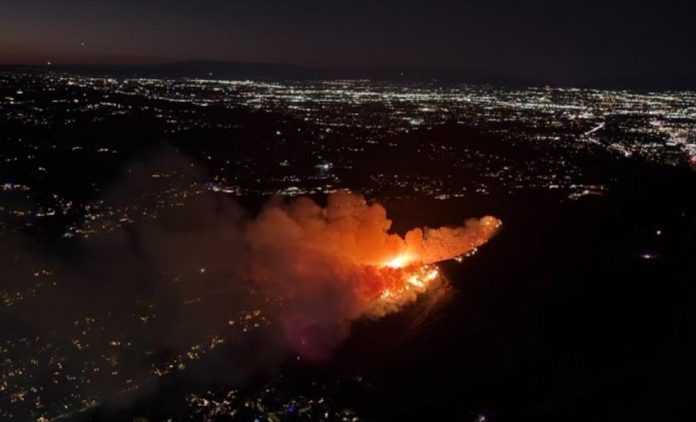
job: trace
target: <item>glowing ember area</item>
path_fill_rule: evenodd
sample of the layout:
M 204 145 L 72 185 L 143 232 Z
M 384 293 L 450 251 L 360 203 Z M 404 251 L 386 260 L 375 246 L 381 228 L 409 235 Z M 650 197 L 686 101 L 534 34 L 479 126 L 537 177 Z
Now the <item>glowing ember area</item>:
M 338 192 L 329 196 L 327 206 L 323 208 L 308 198 L 299 198 L 289 203 L 271 203 L 247 228 L 249 277 L 283 299 L 283 311 L 280 317 L 290 343 L 304 356 L 319 358 L 337 342 L 326 336 L 346 336 L 351 321 L 361 317 L 379 317 L 399 310 L 403 305 L 415 301 L 419 295 L 444 282 L 435 263 L 466 255 L 488 241 L 501 227 L 501 221 L 491 216 L 467 220 L 461 227 L 415 228 L 402 237 L 389 232 L 391 222 L 380 204 L 368 204 L 361 195 Z
M 395 268 L 401 268 L 405 266 L 410 262 L 411 262 L 411 258 L 407 255 L 400 255 L 392 259 L 385 264 L 386 267 Z
M 435 285 L 439 285 L 442 281 L 439 270 L 436 266 L 427 264 L 413 263 L 421 261 L 416 257 L 409 254 L 401 254 L 386 262 L 383 267 L 383 271 L 397 270 L 397 276 L 394 283 L 384 287 L 379 296 L 378 302 L 375 307 L 374 311 L 377 315 L 381 315 L 387 312 L 397 310 L 404 303 L 409 302 L 415 299 L 417 295 L 425 292 L 431 287 Z M 388 274 L 383 277 L 389 279 Z
M 379 316 L 391 311 L 395 311 L 405 303 L 414 300 L 417 295 L 425 292 L 431 287 L 439 285 L 442 281 L 438 267 L 431 265 L 424 264 L 424 265 L 409 267 L 402 270 L 398 282 L 382 291 L 379 297 L 378 303 L 375 307 L 375 315 Z

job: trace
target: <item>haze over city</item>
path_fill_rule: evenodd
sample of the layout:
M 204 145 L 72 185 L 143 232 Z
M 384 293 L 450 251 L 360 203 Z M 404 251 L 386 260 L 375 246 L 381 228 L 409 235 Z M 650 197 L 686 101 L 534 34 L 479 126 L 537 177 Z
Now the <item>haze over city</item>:
M 204 1 L 99 2 L 31 0 L 0 5 L 0 419 L 23 421 L 324 421 L 693 420 L 694 284 L 696 277 L 696 69 L 692 5 L 651 2 L 449 1 L 354 2 Z

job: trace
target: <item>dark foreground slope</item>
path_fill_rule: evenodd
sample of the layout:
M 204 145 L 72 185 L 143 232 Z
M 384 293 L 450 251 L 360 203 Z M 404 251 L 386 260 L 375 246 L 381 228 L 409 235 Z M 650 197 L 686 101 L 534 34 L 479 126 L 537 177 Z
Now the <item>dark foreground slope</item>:
M 560 201 L 548 193 L 523 193 L 442 201 L 426 199 L 389 200 L 387 204 L 398 228 L 425 223 L 433 225 L 459 222 L 460 217 L 488 213 L 500 216 L 506 223 L 500 235 L 477 254 L 460 264 L 452 262 L 443 266 L 454 287 L 441 302 L 425 299 L 400 314 L 377 321 L 364 321 L 355 326 L 351 337 L 328 364 L 312 365 L 290 359 L 278 379 L 277 374 L 262 377 L 242 389 L 253 398 L 270 385 L 277 403 L 287 403 L 299 397 L 321 397 L 333 404 L 331 419 L 339 417 L 335 409 L 350 409 L 365 420 L 578 420 L 692 420 L 694 392 L 690 385 L 693 374 L 694 271 L 696 216 L 693 199 L 658 183 L 602 196 Z M 232 387 L 216 381 L 200 386 L 185 379 L 171 378 L 154 393 L 124 408 L 102 407 L 86 415 L 89 420 L 118 420 L 135 417 L 192 417 L 182 398 L 192 391 L 209 389 L 221 397 Z M 288 420 L 311 420 L 283 404 L 277 405 L 280 416 Z M 222 353 L 206 365 L 225 367 L 227 357 Z M 217 420 L 245 420 L 254 414 L 241 412 L 235 417 L 221 416 Z M 671 180 L 670 171 L 652 177 Z M 685 172 L 682 180 L 688 187 L 691 179 Z

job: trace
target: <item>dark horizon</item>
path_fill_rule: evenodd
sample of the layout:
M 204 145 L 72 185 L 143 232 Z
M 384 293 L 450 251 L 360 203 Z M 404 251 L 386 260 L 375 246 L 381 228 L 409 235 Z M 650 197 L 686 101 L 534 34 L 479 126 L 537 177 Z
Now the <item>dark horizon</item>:
M 100 77 L 104 76 L 113 77 L 190 78 L 230 80 L 240 79 L 261 80 L 308 80 L 365 79 L 378 81 L 456 83 L 505 87 L 538 87 L 600 89 L 626 89 L 640 91 L 696 90 L 696 75 L 685 72 L 677 72 L 658 77 L 638 74 L 617 74 L 581 80 L 545 79 L 531 76 L 527 77 L 511 76 L 503 73 L 483 72 L 461 67 L 427 67 L 412 65 L 392 65 L 352 67 L 328 66 L 305 66 L 291 63 L 273 62 L 252 62 L 205 60 L 184 60 L 143 64 L 81 63 L 57 63 L 53 62 L 46 64 L 14 63 L 0 64 L 0 70 L 28 69 L 32 71 L 57 71 L 86 76 Z
M 0 8 L 4 21 L 0 44 L 0 64 L 44 65 L 49 62 L 76 65 L 102 65 L 137 66 L 188 61 L 211 61 L 251 63 L 279 63 L 311 68 L 351 68 L 402 67 L 434 70 L 449 69 L 505 80 L 531 80 L 550 85 L 590 85 L 600 81 L 620 79 L 640 80 L 655 84 L 696 73 L 693 41 L 696 31 L 688 20 L 694 11 L 692 5 L 636 4 L 625 2 L 573 2 L 560 5 L 544 0 L 523 3 L 457 2 L 446 0 L 424 3 L 414 1 L 328 5 L 312 0 L 299 5 L 273 1 L 260 3 L 210 1 L 194 3 L 180 2 L 121 2 L 117 5 L 74 0 L 60 3 L 33 0 L 8 4 Z

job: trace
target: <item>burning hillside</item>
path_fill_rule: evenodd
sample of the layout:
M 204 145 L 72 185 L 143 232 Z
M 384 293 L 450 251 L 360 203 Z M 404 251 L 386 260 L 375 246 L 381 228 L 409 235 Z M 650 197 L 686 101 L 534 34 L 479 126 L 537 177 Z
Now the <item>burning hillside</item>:
M 461 227 L 414 228 L 403 237 L 389 232 L 391 225 L 384 207 L 379 204 L 368 204 L 362 196 L 338 191 L 329 196 L 327 206 L 323 208 L 309 198 L 300 198 L 288 203 L 270 203 L 246 229 L 249 254 L 249 277 L 282 298 L 284 309 L 281 320 L 290 344 L 306 357 L 321 358 L 347 332 L 351 321 L 361 317 L 379 317 L 398 310 L 405 304 L 413 301 L 432 286 L 442 282 L 436 263 L 461 256 L 487 242 L 503 223 L 494 217 L 467 220 Z

